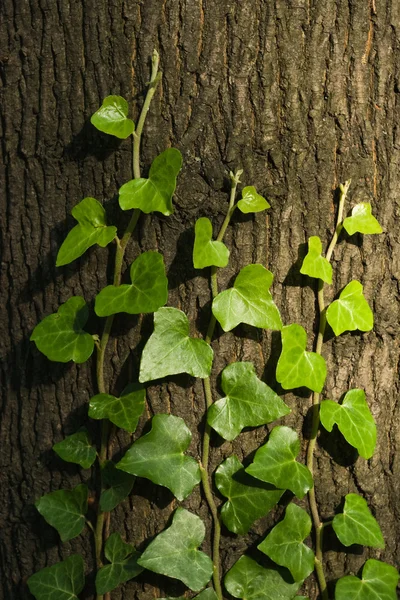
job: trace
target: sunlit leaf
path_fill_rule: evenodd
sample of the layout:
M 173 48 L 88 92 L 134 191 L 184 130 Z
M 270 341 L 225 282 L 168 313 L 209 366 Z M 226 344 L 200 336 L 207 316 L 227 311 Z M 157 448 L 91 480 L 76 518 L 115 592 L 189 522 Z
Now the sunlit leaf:
M 345 331 L 361 330 L 359 331 L 368 331 L 372 330 L 374 321 L 372 311 L 367 302 L 363 294 L 363 286 L 359 281 L 353 280 L 342 291 L 338 299 L 331 303 L 326 312 L 326 317 L 328 322 L 337 337 Z
M 91 123 L 99 130 L 107 134 L 113 135 L 118 138 L 125 139 L 133 133 L 135 127 L 133 121 L 127 117 L 129 109 L 129 106 L 126 100 L 120 96 L 111 95 L 104 99 L 102 105 L 91 117 Z
M 352 235 L 357 232 L 364 234 L 378 234 L 382 233 L 382 229 L 378 221 L 372 214 L 371 203 L 359 203 L 353 208 L 351 217 L 347 217 L 343 222 L 343 226 L 349 235 Z
M 132 433 L 136 430 L 139 419 L 143 412 L 145 405 L 146 390 L 139 384 L 129 384 L 124 390 L 119 398 L 103 393 L 92 397 L 89 404 L 89 417 L 96 419 L 108 419 L 118 427 Z
M 222 241 L 212 241 L 212 226 L 211 221 L 207 218 L 203 217 L 196 221 L 195 230 L 195 239 L 193 253 L 193 264 L 196 269 L 201 269 L 212 266 L 221 267 L 227 266 L 229 259 L 229 250 Z
M 245 214 L 259 212 L 264 210 L 270 208 L 270 205 L 265 198 L 264 198 L 256 192 L 256 188 L 253 186 L 248 186 L 243 189 L 242 194 L 242 198 L 237 205 L 240 211 Z
M 335 515 L 332 524 L 334 530 L 338 538 L 343 545 L 348 546 L 355 544 L 359 544 L 371 547 L 380 548 L 384 548 L 385 545 L 381 530 L 378 523 L 369 509 L 367 501 L 361 496 L 357 494 L 348 494 L 345 498 L 343 513 Z
M 102 466 L 101 472 L 102 484 L 107 489 L 103 489 L 100 496 L 100 508 L 102 512 L 110 512 L 121 502 L 128 497 L 132 489 L 135 479 L 135 477 L 127 473 L 116 468 L 115 464 L 111 461 L 106 461 Z
M 364 565 L 361 579 L 354 576 L 346 576 L 338 580 L 335 590 L 335 600 L 397 600 L 398 597 L 396 591 L 399 575 L 397 569 L 387 563 L 372 559 L 369 559 Z
M 99 569 L 96 576 L 96 590 L 98 595 L 102 595 L 113 590 L 122 583 L 126 582 L 135 577 L 143 571 L 143 568 L 138 565 L 137 560 L 140 556 L 133 546 L 124 542 L 119 533 L 113 533 L 107 540 L 105 546 L 105 556 L 110 563 Z
M 320 238 L 317 236 L 311 236 L 308 241 L 308 252 L 304 259 L 300 272 L 313 278 L 317 278 L 323 280 L 325 283 L 332 284 L 332 266 L 327 259 L 322 256 L 322 244 Z
M 88 489 L 86 485 L 82 484 L 71 490 L 58 490 L 41 497 L 35 504 L 38 511 L 50 525 L 54 527 L 58 532 L 62 541 L 67 541 L 79 535 L 82 531 L 85 525 L 85 515 L 87 511 Z
M 72 555 L 65 560 L 52 566 L 45 568 L 31 576 L 27 581 L 30 593 L 38 600 L 78 600 L 78 595 L 83 589 L 85 584 L 84 567 L 83 559 L 81 555 Z
M 81 430 L 67 437 L 60 442 L 53 445 L 53 449 L 63 461 L 79 464 L 82 468 L 87 469 L 93 464 L 96 459 L 96 448 L 93 447 L 88 433 L 86 429 L 82 428 Z

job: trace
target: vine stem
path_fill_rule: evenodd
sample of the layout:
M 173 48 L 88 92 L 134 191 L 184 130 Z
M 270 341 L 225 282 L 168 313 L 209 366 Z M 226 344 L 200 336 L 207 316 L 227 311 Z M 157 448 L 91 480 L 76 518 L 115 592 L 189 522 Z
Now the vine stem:
M 323 535 L 325 524 L 321 522 L 315 492 L 315 486 L 308 493 L 309 503 L 315 530 L 315 543 L 316 547 L 315 560 L 315 566 L 319 587 L 321 592 L 322 600 L 329 600 L 327 585 L 323 569 L 323 556 L 322 552 L 323 544 Z M 313 392 L 312 425 L 310 438 L 307 450 L 307 467 L 313 475 L 314 461 L 314 453 L 320 422 L 320 393 Z M 349 180 L 340 185 L 340 194 L 337 221 L 335 231 L 326 253 L 326 259 L 330 262 L 340 234 L 343 227 L 343 221 L 344 205 L 351 180 Z M 326 326 L 326 318 L 324 294 L 324 284 L 323 280 L 319 279 L 317 296 L 318 302 L 318 313 L 319 323 L 318 332 L 315 350 L 316 354 L 322 355 L 323 342 Z

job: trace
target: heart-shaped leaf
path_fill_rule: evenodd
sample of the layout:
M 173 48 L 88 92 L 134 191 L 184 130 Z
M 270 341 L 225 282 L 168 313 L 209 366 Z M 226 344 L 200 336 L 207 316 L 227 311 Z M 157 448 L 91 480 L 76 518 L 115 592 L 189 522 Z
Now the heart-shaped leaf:
M 334 530 L 338 538 L 343 545 L 350 546 L 353 544 L 359 544 L 371 547 L 380 548 L 384 548 L 385 545 L 381 530 L 378 523 L 372 514 L 368 507 L 367 501 L 361 496 L 357 494 L 348 494 L 345 498 L 343 513 L 335 515 L 332 524 Z
M 91 122 L 98 130 L 121 139 L 125 139 L 133 133 L 135 126 L 133 121 L 127 117 L 129 109 L 128 103 L 123 97 L 112 95 L 104 98 L 102 105 L 91 117 Z
M 322 389 L 326 378 L 327 371 L 324 358 L 318 354 L 306 351 L 307 341 L 307 335 L 303 327 L 297 324 L 293 324 L 288 326 L 283 327 L 281 334 L 282 338 L 282 351 L 277 365 L 276 378 L 284 389 L 291 389 L 305 386 L 314 391 L 319 393 Z
M 138 561 L 141 566 L 154 572 L 180 580 L 193 591 L 200 591 L 210 580 L 213 573 L 213 565 L 211 559 L 204 553 L 197 549 L 204 539 L 205 535 L 205 527 L 200 518 L 184 509 L 178 508 L 174 513 L 172 525 L 154 539 L 146 549 Z
M 37 600 L 78 600 L 78 595 L 83 589 L 85 584 L 84 567 L 83 559 L 81 555 L 72 555 L 65 560 L 52 566 L 43 569 L 31 576 L 28 580 L 28 586 L 31 593 Z
M 109 489 L 102 489 L 100 497 L 100 508 L 102 512 L 110 512 L 121 502 L 128 497 L 132 489 L 135 479 L 135 477 L 116 468 L 115 464 L 111 461 L 107 461 L 102 465 L 101 475 L 103 486 Z
M 82 484 L 71 490 L 58 490 L 41 497 L 35 504 L 38 511 L 50 525 L 54 527 L 58 532 L 62 541 L 67 541 L 79 535 L 82 531 L 85 525 L 85 515 L 87 511 L 88 489 L 86 485 Z
M 345 331 L 361 330 L 359 331 L 368 331 L 372 330 L 374 321 L 372 311 L 367 302 L 363 294 L 363 286 L 359 281 L 353 280 L 342 291 L 338 299 L 331 303 L 326 312 L 326 317 L 328 322 L 337 337 Z
M 199 378 L 205 378 L 210 375 L 213 357 L 213 352 L 210 346 L 203 340 L 189 337 L 189 323 L 185 314 L 180 310 L 173 308 L 161 308 L 154 314 L 154 331 L 144 348 L 141 359 L 139 381 L 143 383 L 170 375 L 186 373 Z
M 320 406 L 320 416 L 321 422 L 325 429 L 330 432 L 336 423 L 338 428 L 349 444 L 356 448 L 362 458 L 368 459 L 372 457 L 375 449 L 377 435 L 375 422 L 367 404 L 364 391 L 360 389 L 354 389 L 347 392 L 341 404 L 328 400 L 323 401 Z
M 231 531 L 237 534 L 246 534 L 254 522 L 267 514 L 277 503 L 283 494 L 283 490 L 278 490 L 269 484 L 263 483 L 247 474 L 243 466 L 235 455 L 230 455 L 217 469 L 215 473 L 215 482 L 219 492 L 229 500 L 221 508 L 221 517 L 226 527 Z
M 168 296 L 168 281 L 165 275 L 165 268 L 162 255 L 157 252 L 149 251 L 141 254 L 131 265 L 130 274 L 132 284 L 124 284 L 117 286 L 111 285 L 106 287 L 96 296 L 95 305 L 95 311 L 98 316 L 102 317 L 111 315 L 122 312 L 130 314 L 150 313 L 156 311 L 167 302 Z
M 364 234 L 378 234 L 382 233 L 382 229 L 378 221 L 372 214 L 371 203 L 359 203 L 353 208 L 351 217 L 347 217 L 343 222 L 343 226 L 349 235 L 352 235 L 357 232 Z
M 250 362 L 238 362 L 227 366 L 222 373 L 222 388 L 227 397 L 217 401 L 209 408 L 207 416 L 208 423 L 225 439 L 230 441 L 237 437 L 243 428 L 249 426 L 253 427 L 269 423 L 289 413 L 290 409 L 270 387 L 258 379 L 254 369 L 254 365 Z
M 314 569 L 314 563 L 315 559 L 313 551 L 303 543 L 304 539 L 309 536 L 312 527 L 311 520 L 307 512 L 295 504 L 291 503 L 287 507 L 284 519 L 276 525 L 264 540 L 257 547 L 268 556 L 276 563 L 289 569 L 295 581 L 302 582 Z
M 119 203 L 122 210 L 126 210 L 138 208 L 147 214 L 155 211 L 160 212 L 167 216 L 173 213 L 172 199 L 176 186 L 176 179 L 182 167 L 182 155 L 176 148 L 169 148 L 159 155 L 153 162 L 150 169 L 148 178 L 141 178 L 132 180 L 122 186 L 119 191 Z
M 212 312 L 221 325 L 224 331 L 229 331 L 241 323 L 245 323 L 256 327 L 275 330 L 280 330 L 282 326 L 280 315 L 269 291 L 274 275 L 260 264 L 247 265 L 241 270 L 234 283 L 233 287 L 217 295 L 212 304 Z
M 364 566 L 362 573 L 362 580 L 354 576 L 347 576 L 342 578 L 337 582 L 335 590 L 335 600 L 397 600 L 397 596 L 396 589 L 399 578 L 398 571 L 392 566 L 384 562 L 372 559 L 368 559 Z
M 332 284 L 332 266 L 327 259 L 322 256 L 322 244 L 320 238 L 317 236 L 311 236 L 308 241 L 308 252 L 303 261 L 300 273 L 315 278 L 323 280 L 325 283 Z
M 94 348 L 94 342 L 93 337 L 82 329 L 86 323 L 88 318 L 88 308 L 83 298 L 79 296 L 76 296 L 71 298 L 59 307 L 57 313 L 45 317 L 35 328 L 30 339 L 35 342 L 37 347 L 49 360 L 64 363 L 71 360 L 77 363 L 84 363 L 91 355 Z
M 94 419 L 108 419 L 118 427 L 132 433 L 136 430 L 139 419 L 143 412 L 145 405 L 146 390 L 140 385 L 136 384 L 129 384 L 124 390 L 119 398 L 103 393 L 92 397 L 90 401 L 88 416 Z
M 273 429 L 267 443 L 259 448 L 256 453 L 252 464 L 247 467 L 246 472 L 260 480 L 265 481 L 274 485 L 280 489 L 290 489 L 300 500 L 313 486 L 313 478 L 308 468 L 295 460 L 300 451 L 300 443 L 297 433 L 289 427 L 283 426 L 278 426 Z
M 67 437 L 62 441 L 53 445 L 53 449 L 63 461 L 79 464 L 82 468 L 87 469 L 93 464 L 96 459 L 96 449 L 92 445 L 87 429 L 83 428 L 81 430 Z
M 96 590 L 98 595 L 102 595 L 111 591 L 122 583 L 126 582 L 135 577 L 143 571 L 142 567 L 138 565 L 137 560 L 140 556 L 133 546 L 124 542 L 119 533 L 113 533 L 107 540 L 105 546 L 105 555 L 107 559 L 111 564 L 108 564 L 99 569 L 96 576 Z
M 175 495 L 178 500 L 182 500 L 190 494 L 195 486 L 200 480 L 200 471 L 198 463 L 192 458 L 184 454 L 190 444 L 192 436 L 190 431 L 181 418 L 168 414 L 158 414 L 153 417 L 151 431 L 136 441 L 117 465 L 117 468 L 134 475 L 150 479 L 153 483 L 167 487 Z
M 229 250 L 223 242 L 219 241 L 212 241 L 212 226 L 211 221 L 207 218 L 203 217 L 196 221 L 195 230 L 195 239 L 193 253 L 193 264 L 196 269 L 201 269 L 212 266 L 221 267 L 226 267 L 229 261 Z
M 245 214 L 252 213 L 256 213 L 264 210 L 270 208 L 270 205 L 265 198 L 264 198 L 256 192 L 256 188 L 253 186 L 248 186 L 243 189 L 242 194 L 242 198 L 237 205 L 240 211 Z

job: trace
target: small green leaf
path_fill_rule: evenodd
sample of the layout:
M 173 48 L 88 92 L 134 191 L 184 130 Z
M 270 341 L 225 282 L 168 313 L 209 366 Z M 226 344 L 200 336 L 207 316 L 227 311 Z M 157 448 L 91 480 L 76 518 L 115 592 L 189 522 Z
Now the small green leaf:
M 176 183 L 176 179 L 182 166 L 182 155 L 176 148 L 169 148 L 159 155 L 153 162 L 151 166 L 148 179 L 144 178 L 135 179 L 128 182 L 121 187 L 119 191 L 119 203 L 122 210 L 129 210 L 134 208 L 138 208 L 147 214 L 155 211 L 160 212 L 167 216 L 173 213 L 172 198 L 175 191 Z
M 392 566 L 384 562 L 372 559 L 368 559 L 365 564 L 362 573 L 362 580 L 354 576 L 346 576 L 342 578 L 337 582 L 335 590 L 335 600 L 397 600 L 397 596 L 396 589 L 399 578 L 398 571 Z
M 238 362 L 227 366 L 222 373 L 222 388 L 227 397 L 217 401 L 209 408 L 207 416 L 208 423 L 225 439 L 230 441 L 236 438 L 244 427 L 250 426 L 254 427 L 269 423 L 289 413 L 290 409 L 270 387 L 258 379 L 254 369 L 254 365 L 250 362 Z
M 93 464 L 96 459 L 96 450 L 92 445 L 87 430 L 83 427 L 81 430 L 67 437 L 62 441 L 53 445 L 53 449 L 63 461 L 79 464 L 82 468 L 87 469 Z
M 267 514 L 277 503 L 283 494 L 283 490 L 278 490 L 269 484 L 263 483 L 246 474 L 243 466 L 235 455 L 230 455 L 217 469 L 215 473 L 215 482 L 219 492 L 229 500 L 221 508 L 221 517 L 226 527 L 231 531 L 237 534 L 246 534 L 254 522 Z
M 78 600 L 78 595 L 83 589 L 85 584 L 84 567 L 83 559 L 81 555 L 72 555 L 65 560 L 52 566 L 45 568 L 31 576 L 28 580 L 28 586 L 31 593 L 37 600 Z
M 350 546 L 353 544 L 360 544 L 366 546 L 377 548 L 384 548 L 385 545 L 381 530 L 378 523 L 370 511 L 366 500 L 357 494 L 348 494 L 345 498 L 345 504 L 342 513 L 335 516 L 332 523 L 333 528 L 338 538 L 343 545 Z
M 132 263 L 130 273 L 132 284 L 124 284 L 117 286 L 111 285 L 106 287 L 96 296 L 95 305 L 95 311 L 98 316 L 102 317 L 111 315 L 122 312 L 130 314 L 150 313 L 156 311 L 167 302 L 168 296 L 168 281 L 165 275 L 165 268 L 162 255 L 157 252 L 149 251 L 143 253 Z
M 308 241 L 308 252 L 303 261 L 300 273 L 315 278 L 323 280 L 325 283 L 332 284 L 332 266 L 327 259 L 322 256 L 322 244 L 320 238 L 317 236 L 311 236 Z
M 116 468 L 115 464 L 111 461 L 106 461 L 102 467 L 101 474 L 103 486 L 109 489 L 103 489 L 100 496 L 100 508 L 102 512 L 110 512 L 121 502 L 128 497 L 132 489 L 135 479 L 135 477 Z
M 248 186 L 243 189 L 242 194 L 242 198 L 237 205 L 240 211 L 245 214 L 252 213 L 256 213 L 264 210 L 270 208 L 270 205 L 265 198 L 264 198 L 256 192 L 256 188 L 253 186 Z
M 88 318 L 88 308 L 83 298 L 76 295 L 60 306 L 57 312 L 44 318 L 35 328 L 30 339 L 35 342 L 37 347 L 49 360 L 64 363 L 71 360 L 77 363 L 84 363 L 91 355 L 94 348 L 94 342 L 93 337 L 82 329 L 86 323 Z
M 200 518 L 184 509 L 178 508 L 174 513 L 172 525 L 156 537 L 146 549 L 138 561 L 141 566 L 151 571 L 180 580 L 193 591 L 200 591 L 210 580 L 213 573 L 213 565 L 211 559 L 205 554 L 197 549 L 204 539 L 205 535 L 205 527 Z
M 341 404 L 328 400 L 323 401 L 320 406 L 320 416 L 321 422 L 325 429 L 330 432 L 336 423 L 338 428 L 349 444 L 356 448 L 362 458 L 368 459 L 372 457 L 375 449 L 377 435 L 375 422 L 367 404 L 364 391 L 360 389 L 354 389 L 347 392 Z
M 378 221 L 372 214 L 371 203 L 359 203 L 353 208 L 351 217 L 347 217 L 343 222 L 343 226 L 349 235 L 352 235 L 357 232 L 364 234 L 378 234 L 382 233 L 382 229 Z
M 253 462 L 245 471 L 260 480 L 265 481 L 274 485 L 280 489 L 290 489 L 300 500 L 313 486 L 313 478 L 308 468 L 295 460 L 300 451 L 300 443 L 297 433 L 289 427 L 279 426 L 273 429 L 267 443 L 259 448 L 256 453 Z
M 302 582 L 314 569 L 314 563 L 315 559 L 313 551 L 303 543 L 304 539 L 309 536 L 312 527 L 311 520 L 307 512 L 295 504 L 291 503 L 287 507 L 284 519 L 276 525 L 264 540 L 257 547 L 268 556 L 276 563 L 289 569 L 295 581 Z
M 114 533 L 107 540 L 105 546 L 105 553 L 107 560 L 112 564 L 108 564 L 99 569 L 96 576 L 96 590 L 98 595 L 102 595 L 111 591 L 122 583 L 126 582 L 140 574 L 144 569 L 138 565 L 137 560 L 140 556 L 133 546 L 124 542 L 119 533 Z
M 153 483 L 167 487 L 175 495 L 178 500 L 182 500 L 190 494 L 195 486 L 200 480 L 200 471 L 198 463 L 192 458 L 184 454 L 190 444 L 192 436 L 190 431 L 181 418 L 168 414 L 158 414 L 153 417 L 151 431 L 136 441 L 117 465 L 117 468 L 134 475 L 150 479 Z
M 139 381 L 142 383 L 174 374 L 187 373 L 194 377 L 205 378 L 210 375 L 213 357 L 213 352 L 210 346 L 203 340 L 189 337 L 189 323 L 185 314 L 180 310 L 173 308 L 160 308 L 154 315 L 154 331 L 144 348 L 141 359 Z
M 218 600 L 216 593 L 213 588 L 209 587 L 196 596 L 194 600 Z
M 108 419 L 118 427 L 131 433 L 135 432 L 139 419 L 143 412 L 145 405 L 146 390 L 139 384 L 129 384 L 124 390 L 119 398 L 103 393 L 92 397 L 90 401 L 88 416 L 94 419 Z
M 87 511 L 88 489 L 86 485 L 82 484 L 70 491 L 66 490 L 58 490 L 41 497 L 35 504 L 38 511 L 50 525 L 54 527 L 58 532 L 62 541 L 67 541 L 79 535 L 82 531 L 85 525 L 85 515 Z
M 195 239 L 193 253 L 193 264 L 196 269 L 201 269 L 212 266 L 221 267 L 227 266 L 229 259 L 229 250 L 223 242 L 219 241 L 212 241 L 212 225 L 210 220 L 204 217 L 197 220 L 195 227 Z
M 129 109 L 128 103 L 123 97 L 112 95 L 104 98 L 102 105 L 91 117 L 91 122 L 98 130 L 121 139 L 125 139 L 133 133 L 135 126 L 133 121 L 127 117 Z
M 353 280 L 342 291 L 338 299 L 331 303 L 326 312 L 326 317 L 328 322 L 337 337 L 345 331 L 361 330 L 359 331 L 368 331 L 372 330 L 374 321 L 372 311 L 363 295 L 363 286 L 359 281 Z
M 272 273 L 259 264 L 246 266 L 241 270 L 234 283 L 233 287 L 217 295 L 212 304 L 212 312 L 221 325 L 224 331 L 229 331 L 241 323 L 267 329 L 280 330 L 282 326 L 280 315 L 269 290 L 273 280 Z
M 305 386 L 314 391 L 319 393 L 322 389 L 326 378 L 327 370 L 324 358 L 318 354 L 306 351 L 307 341 L 307 335 L 302 326 L 296 324 L 283 327 L 281 334 L 282 336 L 282 352 L 278 362 L 276 374 L 277 381 L 281 384 L 284 389 L 291 389 Z

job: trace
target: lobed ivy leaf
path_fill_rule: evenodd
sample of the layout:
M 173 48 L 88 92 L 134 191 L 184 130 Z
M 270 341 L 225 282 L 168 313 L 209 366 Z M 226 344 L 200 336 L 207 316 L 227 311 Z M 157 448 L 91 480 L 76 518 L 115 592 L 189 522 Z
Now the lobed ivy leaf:
M 84 427 L 81 430 L 67 437 L 62 441 L 53 445 L 53 449 L 60 458 L 64 461 L 79 464 L 82 468 L 87 469 L 96 461 L 96 449 L 92 445 L 88 432 Z
M 348 234 L 352 235 L 357 232 L 364 234 L 378 234 L 382 233 L 382 229 L 378 221 L 372 214 L 371 203 L 358 203 L 352 210 L 352 216 L 345 219 L 343 223 L 343 226 Z
M 378 523 L 372 514 L 368 507 L 367 501 L 361 496 L 357 494 L 348 494 L 345 498 L 343 513 L 335 515 L 332 524 L 334 530 L 341 543 L 346 546 L 350 546 L 354 543 L 376 548 L 384 548 L 385 545 L 381 530 Z
M 47 567 L 32 575 L 27 581 L 30 593 L 38 600 L 78 600 L 78 595 L 83 589 L 85 584 L 84 567 L 83 559 L 81 555 L 72 555 L 65 560 L 52 566 Z
M 363 286 L 359 281 L 353 280 L 342 291 L 338 299 L 331 303 L 326 312 L 326 317 L 328 322 L 337 337 L 345 331 L 361 330 L 359 331 L 368 331 L 372 330 L 374 321 L 372 311 L 363 294 Z
M 119 533 L 113 533 L 107 540 L 105 546 L 105 556 L 110 563 L 104 566 L 98 570 L 95 581 L 97 594 L 102 595 L 107 593 L 115 589 L 119 585 L 130 580 L 138 575 L 143 571 L 142 567 L 138 565 L 137 561 L 140 555 L 133 546 L 124 542 Z
M 157 252 L 149 251 L 143 253 L 132 263 L 130 271 L 131 284 L 123 284 L 118 286 L 110 285 L 106 287 L 96 296 L 95 305 L 95 311 L 98 316 L 103 317 L 122 312 L 130 314 L 150 313 L 156 311 L 168 301 L 168 281 L 165 275 L 165 268 L 162 255 Z
M 288 326 L 283 327 L 281 334 L 282 338 L 282 351 L 278 361 L 276 375 L 277 381 L 281 384 L 284 389 L 291 389 L 304 386 L 316 392 L 320 392 L 322 390 L 327 374 L 326 364 L 324 358 L 316 353 L 306 351 L 307 341 L 307 335 L 303 327 L 297 324 L 293 324 Z
M 77 363 L 84 363 L 91 355 L 94 348 L 94 342 L 93 337 L 82 329 L 86 323 L 88 318 L 88 308 L 83 298 L 76 295 L 60 306 L 57 312 L 44 318 L 34 329 L 30 339 L 34 341 L 39 351 L 43 353 L 49 360 L 64 363 L 71 360 Z
M 172 525 L 156 537 L 146 549 L 138 561 L 141 566 L 151 571 L 180 580 L 193 591 L 200 591 L 210 580 L 213 573 L 213 563 L 207 555 L 196 548 L 204 541 L 205 533 L 205 526 L 199 517 L 182 508 L 178 508 L 174 513 Z
M 303 261 L 300 273 L 315 278 L 323 280 L 325 283 L 332 284 L 332 266 L 326 258 L 322 256 L 322 244 L 320 238 L 317 236 L 311 236 L 308 241 L 308 252 Z
M 212 304 L 212 311 L 215 317 L 221 325 L 224 331 L 229 331 L 241 323 L 245 323 L 256 327 L 275 330 L 280 330 L 282 326 L 281 318 L 278 310 L 272 299 L 269 289 L 273 280 L 273 274 L 258 263 L 244 267 L 236 278 L 233 288 L 224 291 L 217 295 Z
M 127 117 L 129 109 L 129 106 L 126 100 L 120 96 L 112 95 L 106 97 L 103 101 L 102 106 L 91 116 L 91 122 L 98 130 L 121 139 L 125 139 L 131 135 L 135 128 L 134 122 Z
M 236 438 L 244 427 L 252 426 L 253 427 L 269 423 L 289 413 L 290 409 L 272 389 L 258 378 L 251 362 L 237 362 L 229 365 L 222 371 L 222 388 L 226 396 L 212 404 L 208 411 L 207 416 L 208 423 L 225 439 L 231 441 Z
M 321 422 L 325 429 L 330 432 L 335 423 L 348 443 L 357 449 L 359 453 L 363 458 L 368 459 L 372 457 L 375 449 L 377 435 L 375 422 L 367 404 L 364 391 L 360 389 L 354 389 L 347 392 L 341 405 L 329 399 L 324 401 L 320 404 L 320 416 Z
M 281 489 L 290 489 L 300 500 L 313 486 L 313 479 L 311 473 L 307 467 L 296 461 L 296 457 L 300 451 L 300 443 L 297 433 L 289 427 L 283 426 L 278 426 L 273 429 L 266 444 L 260 447 L 256 452 L 253 463 L 247 467 L 246 472 L 260 480 L 270 483 Z
M 196 269 L 201 269 L 212 266 L 221 267 L 226 267 L 229 261 L 229 250 L 222 241 L 212 241 L 212 226 L 211 222 L 208 218 L 204 217 L 197 220 L 195 226 L 195 237 L 193 253 L 193 264 Z
M 85 516 L 88 506 L 88 489 L 86 485 L 82 484 L 76 487 L 72 490 L 58 490 L 43 496 L 35 503 L 37 509 L 47 522 L 57 530 L 63 542 L 72 539 L 81 533 L 85 525 Z
M 260 212 L 266 209 L 270 208 L 270 205 L 265 198 L 264 198 L 256 192 L 256 188 L 253 186 L 248 186 L 243 189 L 242 194 L 242 198 L 237 205 L 240 211 L 245 214 L 251 213 L 255 213 Z
M 335 590 L 335 600 L 397 600 L 397 596 L 396 589 L 399 578 L 398 571 L 392 566 L 384 562 L 372 559 L 368 559 L 364 565 L 362 573 L 362 580 L 354 576 L 346 576 L 338 580 Z
M 150 479 L 153 483 L 167 487 L 175 496 L 180 501 L 187 497 L 192 491 L 194 487 L 200 480 L 200 471 L 198 463 L 192 458 L 184 454 L 190 444 L 192 436 L 190 431 L 181 418 L 168 414 L 158 414 L 153 417 L 151 431 L 136 441 L 117 465 L 117 468 L 134 475 Z
M 131 433 L 135 432 L 139 419 L 144 411 L 146 393 L 145 389 L 139 384 L 129 384 L 123 391 L 119 398 L 104 393 L 98 394 L 90 399 L 88 416 L 96 420 L 103 419 L 108 419 L 118 427 Z
M 103 512 L 110 512 L 122 501 L 129 496 L 135 481 L 135 477 L 116 468 L 115 464 L 111 461 L 106 461 L 101 468 L 101 475 L 103 486 L 107 488 L 102 490 L 100 497 L 100 510 Z
M 167 216 L 173 213 L 172 199 L 176 186 L 176 179 L 182 167 L 182 156 L 178 149 L 170 148 L 160 154 L 153 162 L 150 169 L 148 178 L 141 178 L 132 180 L 123 185 L 119 191 L 119 203 L 122 210 L 126 210 L 137 208 L 147 214 L 155 211 L 160 212 Z
M 203 340 L 189 337 L 189 323 L 186 315 L 178 309 L 165 307 L 158 310 L 154 315 L 154 331 L 144 348 L 141 359 L 139 381 L 145 382 L 171 375 L 183 373 L 188 373 L 194 377 L 205 378 L 210 375 L 213 357 L 213 352 L 210 346 Z

